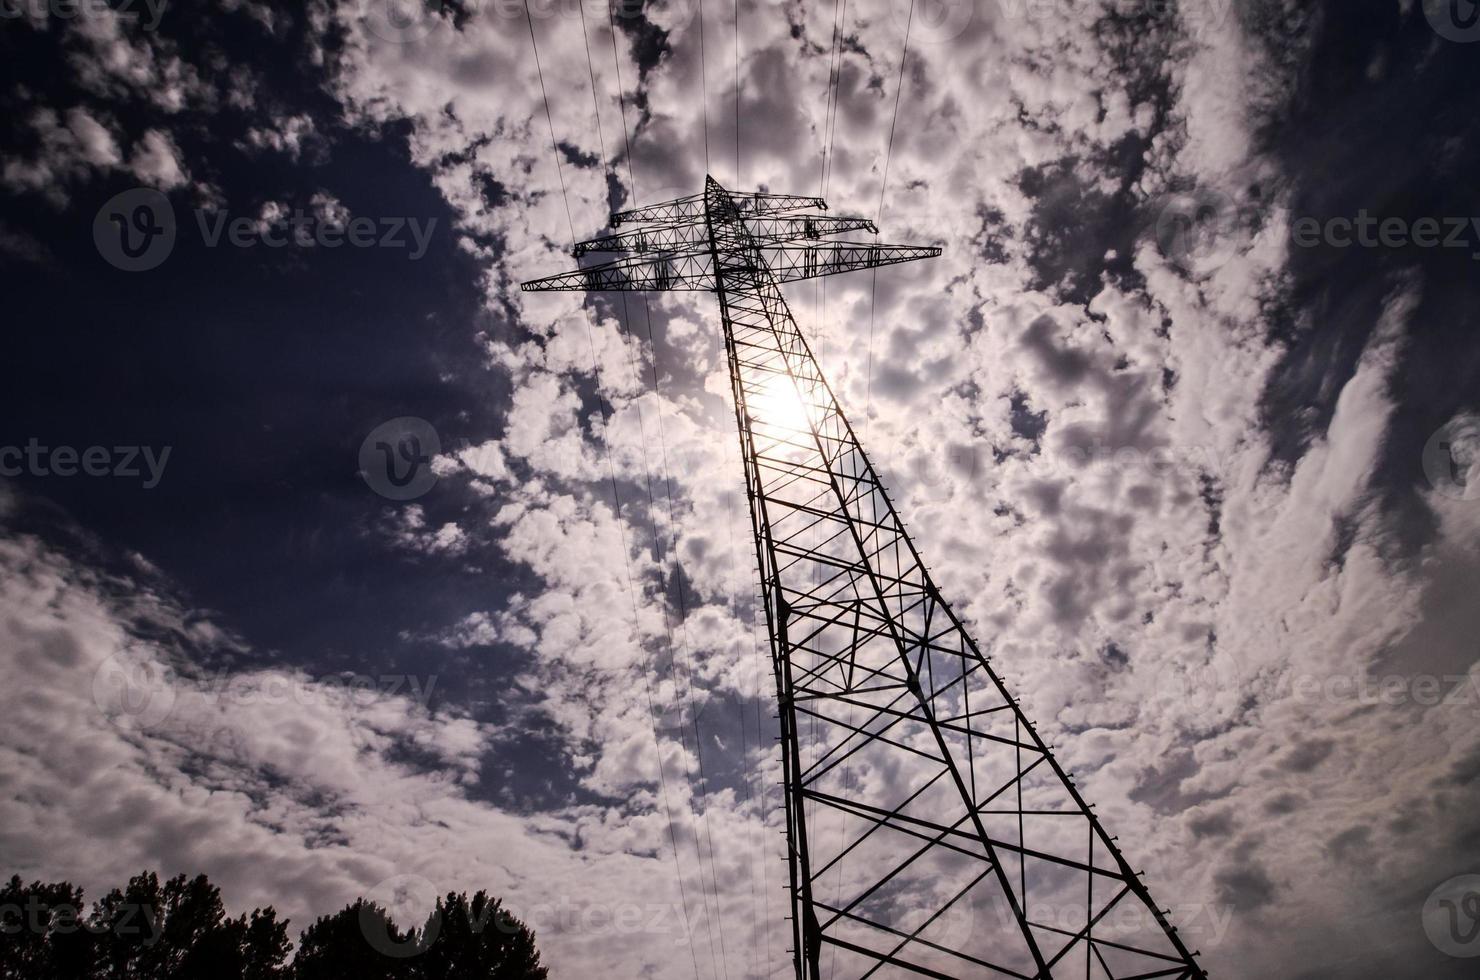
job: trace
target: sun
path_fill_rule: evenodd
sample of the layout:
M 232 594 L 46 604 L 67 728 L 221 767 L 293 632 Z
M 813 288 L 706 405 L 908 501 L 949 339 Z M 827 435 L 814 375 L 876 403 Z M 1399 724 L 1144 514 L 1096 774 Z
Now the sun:
M 783 375 L 773 375 L 764 382 L 759 390 L 749 395 L 746 400 L 748 411 L 754 423 L 769 424 L 805 432 L 809 430 L 809 414 L 806 405 L 797 393 L 795 385 L 790 377 Z

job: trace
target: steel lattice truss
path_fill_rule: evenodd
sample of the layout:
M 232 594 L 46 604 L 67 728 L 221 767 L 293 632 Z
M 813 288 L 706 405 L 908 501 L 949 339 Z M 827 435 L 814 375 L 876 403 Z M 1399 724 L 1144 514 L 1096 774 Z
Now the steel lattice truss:
M 633 258 L 524 284 L 525 290 L 675 288 L 715 290 L 719 297 L 777 686 L 783 757 L 795 966 L 800 978 L 892 976 L 1056 978 L 1200 978 L 1205 976 L 1098 819 L 941 596 L 823 376 L 780 291 L 779 282 L 939 255 L 939 248 L 817 242 L 821 235 L 872 227 L 861 219 L 825 217 L 821 199 L 727 192 L 709 178 L 704 194 L 613 215 L 612 224 L 644 226 L 577 246 L 578 254 L 605 248 L 634 254 Z

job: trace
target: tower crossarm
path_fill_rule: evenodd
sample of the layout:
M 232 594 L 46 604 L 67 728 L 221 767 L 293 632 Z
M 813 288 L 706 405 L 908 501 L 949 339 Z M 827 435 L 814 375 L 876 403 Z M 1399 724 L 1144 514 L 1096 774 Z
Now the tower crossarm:
M 613 213 L 609 219 L 612 227 L 641 222 L 667 222 L 703 220 L 706 213 L 706 199 L 703 193 L 674 200 Z M 827 204 L 822 198 L 760 192 L 750 193 L 729 193 L 729 199 L 732 206 L 743 216 L 773 214 L 796 210 L 827 210 Z
M 676 251 L 664 251 L 592 265 L 586 268 L 523 283 L 522 291 L 595 291 L 689 290 L 710 291 L 715 289 L 713 256 L 707 247 Z M 797 281 L 939 256 L 942 251 L 937 247 L 845 242 L 794 243 L 771 244 L 751 236 L 747 261 L 766 267 L 777 282 Z
M 771 245 L 751 239 L 774 280 L 781 282 L 796 281 L 941 256 L 939 247 L 848 242 L 826 242 L 818 244 L 791 244 Z
M 593 252 L 614 252 L 640 254 L 670 251 L 682 251 L 697 247 L 707 249 L 708 237 L 707 229 L 702 218 L 692 221 L 649 225 L 581 242 L 574 247 L 573 254 L 578 258 Z M 800 214 L 796 215 L 757 215 L 746 219 L 747 226 L 756 240 L 770 243 L 795 242 L 816 242 L 829 236 L 855 231 L 876 232 L 873 222 L 862 217 L 836 216 L 821 214 Z
M 713 290 L 713 260 L 709 249 L 696 249 L 680 252 L 662 252 L 647 256 L 624 258 L 545 278 L 524 282 L 520 288 L 527 292 L 550 291 L 580 291 Z

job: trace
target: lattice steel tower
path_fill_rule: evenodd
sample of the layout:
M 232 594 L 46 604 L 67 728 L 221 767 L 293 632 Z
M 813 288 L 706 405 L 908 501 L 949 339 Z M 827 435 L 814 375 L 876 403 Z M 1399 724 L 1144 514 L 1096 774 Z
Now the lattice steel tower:
M 1200 978 L 1205 976 L 1097 817 L 940 595 L 789 311 L 778 284 L 940 255 L 940 249 L 837 241 L 834 234 L 876 230 L 867 219 L 830 216 L 821 198 L 726 191 L 710 177 L 704 193 L 611 215 L 613 234 L 576 245 L 575 253 L 624 252 L 617 260 L 523 284 L 523 290 L 704 290 L 718 293 L 777 689 L 784 776 L 794 960 L 798 978 L 888 976 L 1059 978 Z

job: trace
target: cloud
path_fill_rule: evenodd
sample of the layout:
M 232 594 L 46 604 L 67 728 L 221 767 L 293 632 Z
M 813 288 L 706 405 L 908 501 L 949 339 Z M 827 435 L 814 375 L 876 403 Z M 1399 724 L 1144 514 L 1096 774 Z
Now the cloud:
M 252 127 L 247 130 L 245 144 L 254 149 L 266 149 L 285 154 L 292 161 L 298 161 L 303 154 L 309 153 L 312 158 L 322 159 L 325 141 L 318 135 L 313 119 L 306 114 L 295 114 L 281 119 L 274 119 L 270 127 Z
M 0 254 L 8 258 L 36 264 L 45 264 L 52 259 L 51 251 L 37 238 L 25 231 L 0 224 Z
M 178 149 L 167 134 L 159 130 L 147 130 L 134 149 L 129 162 L 129 169 L 142 183 L 164 190 L 170 190 L 184 185 L 190 178 L 180 162 Z
M 69 199 L 69 186 L 89 177 L 94 171 L 107 172 L 119 167 L 121 159 L 116 139 L 112 131 L 84 107 L 76 106 L 68 110 L 64 119 L 52 108 L 36 108 L 27 121 L 37 144 L 36 154 L 30 159 L 7 158 L 0 178 L 9 189 L 41 192 L 59 207 Z
M 427 555 L 457 556 L 466 551 L 469 539 L 467 533 L 455 522 L 447 522 L 435 527 L 429 526 L 422 506 L 418 504 L 407 504 L 392 514 L 386 522 L 385 533 L 394 546 L 412 552 Z
M 498 732 L 439 702 L 435 676 L 313 677 L 285 668 L 230 668 L 231 650 L 205 640 L 189 655 L 179 637 L 202 633 L 159 579 L 118 578 L 89 570 L 28 536 L 0 542 L 3 708 L 10 723 L 0 744 L 8 785 L 0 847 L 11 868 L 24 876 L 70 879 L 95 895 L 141 868 L 209 873 L 232 908 L 272 903 L 302 928 L 314 917 L 408 874 L 432 883 L 435 891 L 491 887 L 535 927 L 554 970 L 603 959 L 650 963 L 653 975 L 684 976 L 675 966 L 689 943 L 669 877 L 670 857 L 647 844 L 663 835 L 641 798 L 526 817 L 504 812 L 486 800 L 484 765 L 500 754 Z M 721 833 L 735 832 L 721 802 L 715 807 Z
M 943 242 L 940 260 L 787 289 L 794 310 L 946 595 L 983 643 L 1162 901 L 1202 927 L 1205 962 L 1215 976 L 1287 975 L 1315 949 L 1361 951 L 1364 962 L 1331 961 L 1343 976 L 1391 976 L 1431 953 L 1414 926 L 1424 895 L 1466 861 L 1475 839 L 1474 623 L 1464 615 L 1480 518 L 1461 499 L 1425 494 L 1439 532 L 1418 554 L 1399 557 L 1374 484 L 1400 396 L 1394 386 L 1425 282 L 1394 277 L 1377 329 L 1350 372 L 1329 378 L 1330 418 L 1304 425 L 1297 453 L 1274 451 L 1291 420 L 1264 418 L 1261 400 L 1293 341 L 1271 319 L 1286 294 L 1285 177 L 1258 141 L 1287 81 L 1279 42 L 1217 4 L 1063 15 L 1062 5 L 1011 4 L 920 35 L 910 53 L 893 147 L 887 138 L 903 43 L 898 5 L 860 0 L 842 24 L 835 112 L 829 110 L 832 22 L 827 4 L 743 10 L 740 38 L 713 27 L 703 59 L 690 7 L 658 4 L 635 32 L 556 10 L 535 20 L 544 87 L 521 12 L 489 4 L 392 39 L 353 4 L 310 8 L 311 53 L 348 127 L 405 134 L 410 155 L 455 212 L 461 247 L 483 264 L 482 367 L 509 397 L 494 409 L 496 436 L 438 458 L 439 491 L 468 490 L 456 519 L 405 505 L 374 528 L 384 543 L 436 568 L 496 555 L 522 576 L 504 603 L 450 614 L 432 639 L 457 652 L 495 644 L 515 655 L 501 730 L 389 694 L 361 707 L 310 678 L 311 712 L 220 699 L 183 667 L 164 680 L 176 706 L 163 730 L 113 729 L 86 692 L 107 656 L 164 666 L 176 653 L 135 637 L 127 613 L 159 594 L 100 578 L 34 542 L 9 546 L 8 640 L 44 697 L 12 706 L 37 726 L 7 763 L 47 806 L 11 807 L 4 854 L 46 853 L 49 867 L 92 883 L 152 862 L 224 877 L 233 903 L 299 897 L 293 915 L 319 913 L 392 873 L 505 891 L 515 903 L 636 903 L 659 925 L 628 932 L 536 915 L 542 945 L 562 968 L 677 977 L 786 957 L 778 908 L 759 912 L 748 890 L 781 880 L 776 818 L 748 788 L 779 777 L 770 744 L 737 752 L 732 700 L 762 685 L 748 519 L 711 296 L 669 294 L 646 301 L 519 293 L 519 281 L 568 267 L 570 237 L 598 232 L 610 207 L 692 193 L 706 170 L 755 186 L 811 192 L 824 182 L 835 211 L 880 216 L 886 240 Z M 37 155 L 5 168 L 6 186 L 35 191 L 123 165 L 160 187 L 190 179 L 179 146 L 163 128 L 117 137 L 105 112 L 34 110 Z M 102 17 L 78 76 L 98 99 L 130 93 L 169 115 L 219 97 L 164 41 L 133 39 Z M 1167 195 L 1197 189 L 1241 207 L 1263 185 L 1259 218 L 1219 227 L 1190 264 L 1157 241 L 1154 224 Z M 507 742 L 538 737 L 572 787 L 566 801 L 529 809 L 482 775 L 530 763 Z M 313 128 L 284 115 L 251 128 L 246 144 L 297 158 Z M 743 159 L 733 163 L 733 77 L 739 73 Z M 1360 694 L 1389 675 L 1400 679 L 1401 701 Z M 1420 678 L 1440 681 L 1441 700 L 1418 699 Z M 253 691 L 291 674 L 247 675 Z M 700 948 L 677 944 L 686 919 Z
M 1318 741 L 1288 675 L 1358 670 L 1421 622 L 1413 597 L 1434 586 L 1426 573 L 1384 559 L 1385 516 L 1373 507 L 1370 482 L 1393 408 L 1390 381 L 1414 307 L 1412 286 L 1396 283 L 1382 330 L 1342 388 L 1331 423 L 1294 465 L 1275 463 L 1259 398 L 1284 352 L 1266 318 L 1286 255 L 1278 195 L 1257 221 L 1227 226 L 1207 265 L 1188 272 L 1136 227 L 1094 250 L 1075 251 L 1088 223 L 1157 206 L 1176 187 L 1206 187 L 1239 202 L 1249 181 L 1282 182 L 1251 134 L 1278 107 L 1265 38 L 1248 36 L 1232 10 L 1209 8 L 1117 18 L 1043 16 L 1042 4 L 979 19 L 913 50 L 893 152 L 885 140 L 903 32 L 884 4 L 851 4 L 841 65 L 829 195 L 838 211 L 873 213 L 890 154 L 885 238 L 946 242 L 941 261 L 827 283 L 787 292 L 844 404 L 884 467 L 895 499 L 946 592 L 1012 673 L 1011 684 L 1047 732 L 1068 737 L 1061 751 L 1108 823 L 1147 865 L 1154 892 L 1215 913 L 1226 929 L 1203 947 L 1216 974 L 1248 975 L 1299 959 L 1300 935 L 1276 925 L 1318 915 L 1313 887 L 1351 852 L 1324 842 L 1400 801 L 1397 789 L 1336 818 L 1379 779 L 1359 746 L 1380 744 L 1378 718 L 1322 705 Z M 348 39 L 334 79 L 352 121 L 410 120 L 414 158 L 431 170 L 468 236 L 496 235 L 503 246 L 486 280 L 490 305 L 512 304 L 532 340 L 489 344 L 489 367 L 514 383 L 502 437 L 462 457 L 497 512 L 495 547 L 539 576 L 546 591 L 510 604 L 535 658 L 544 705 L 602 788 L 654 779 L 641 753 L 640 711 L 587 666 L 619 669 L 656 650 L 658 661 L 685 662 L 673 608 L 686 585 L 689 639 L 707 622 L 692 677 L 703 700 L 740 647 L 747 576 L 705 556 L 743 555 L 750 531 L 733 513 L 736 458 L 711 446 L 725 432 L 725 374 L 705 297 L 670 295 L 652 300 L 657 342 L 633 346 L 636 371 L 625 367 L 608 319 L 633 330 L 631 305 L 516 294 L 517 281 L 566 267 L 565 242 L 599 227 L 607 200 L 602 170 L 631 139 L 636 201 L 690 193 L 704 169 L 733 173 L 730 79 L 715 56 L 705 105 L 696 27 L 665 7 L 651 17 L 669 32 L 660 58 L 638 66 L 624 36 L 616 38 L 621 76 L 645 96 L 643 112 L 620 117 L 605 25 L 587 25 L 597 60 L 588 71 L 579 22 L 554 16 L 535 23 L 566 190 L 560 191 L 531 52 L 486 13 L 405 44 L 388 44 L 342 14 Z M 816 7 L 745 19 L 741 64 L 747 132 L 743 180 L 776 189 L 813 190 L 827 125 L 829 10 Z M 1231 816 L 1209 825 L 1199 806 L 1281 815 L 1278 835 Z M 1444 710 L 1404 723 L 1430 733 L 1455 723 Z M 1434 765 L 1407 755 L 1406 793 Z M 592 362 L 612 419 L 586 393 Z M 611 456 L 623 521 L 602 479 Z M 996 243 L 992 263 L 979 257 L 986 227 Z M 486 178 L 505 190 L 494 202 L 477 189 Z M 1120 150 L 1135 140 L 1145 149 L 1130 165 Z M 1024 411 L 1037 418 L 1035 436 L 1018 431 Z M 640 623 L 614 643 L 611 623 Z M 641 382 L 656 360 L 661 391 Z M 1385 929 L 1393 948 L 1414 940 Z

